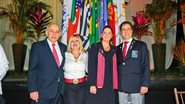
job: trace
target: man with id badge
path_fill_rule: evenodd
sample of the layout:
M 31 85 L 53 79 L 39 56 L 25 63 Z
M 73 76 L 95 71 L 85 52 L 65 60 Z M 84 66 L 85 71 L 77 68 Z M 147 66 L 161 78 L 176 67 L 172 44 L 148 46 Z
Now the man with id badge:
M 145 104 L 145 101 L 144 97 L 147 92 L 148 92 L 148 88 L 150 85 L 150 75 L 149 60 L 148 51 L 147 47 L 145 43 L 134 39 L 133 37 L 132 39 L 133 29 L 133 25 L 128 21 L 124 21 L 120 26 L 120 31 L 123 41 L 120 45 L 117 46 L 117 55 L 118 75 L 118 86 L 119 100 L 119 104 Z

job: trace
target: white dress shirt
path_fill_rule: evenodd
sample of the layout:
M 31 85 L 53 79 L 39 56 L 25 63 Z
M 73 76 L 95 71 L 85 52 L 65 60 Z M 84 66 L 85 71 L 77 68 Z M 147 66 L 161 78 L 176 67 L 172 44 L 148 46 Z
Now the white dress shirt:
M 55 49 L 56 49 L 59 60 L 60 64 L 61 64 L 62 60 L 62 55 L 59 47 L 58 42 L 53 43 L 55 44 Z M 50 39 L 47 39 L 47 41 L 51 50 L 52 53 L 53 50 L 52 43 L 48 40 Z
M 73 53 L 67 52 L 65 54 L 66 61 L 65 59 L 64 70 L 64 77 L 67 79 L 76 79 L 85 77 L 87 70 L 88 58 L 86 57 L 88 57 L 87 53 L 81 53 L 77 60 L 75 60 L 74 56 L 71 54 Z
M 123 42 L 122 51 L 124 47 L 124 42 L 127 41 L 128 42 L 127 45 L 126 55 L 127 53 L 127 52 L 130 46 L 133 39 L 133 38 L 128 39 L 130 40 L 124 40 Z
M 0 44 L 0 95 L 2 95 L 2 90 L 1 81 L 6 74 L 6 73 L 8 70 L 8 65 L 9 63 L 7 59 L 2 46 Z

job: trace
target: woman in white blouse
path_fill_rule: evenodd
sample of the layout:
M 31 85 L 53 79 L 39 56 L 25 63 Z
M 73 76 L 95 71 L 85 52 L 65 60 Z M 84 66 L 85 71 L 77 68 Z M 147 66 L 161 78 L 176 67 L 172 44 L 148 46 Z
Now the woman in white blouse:
M 67 51 L 65 54 L 66 59 L 64 67 L 64 80 L 65 84 L 64 99 L 64 103 L 67 104 L 84 104 L 85 102 L 86 83 L 86 78 L 85 78 L 87 70 L 87 62 L 88 64 L 87 56 L 89 56 L 85 52 L 83 48 L 82 43 L 80 39 L 79 35 L 72 35 L 69 40 L 68 47 L 67 46 Z

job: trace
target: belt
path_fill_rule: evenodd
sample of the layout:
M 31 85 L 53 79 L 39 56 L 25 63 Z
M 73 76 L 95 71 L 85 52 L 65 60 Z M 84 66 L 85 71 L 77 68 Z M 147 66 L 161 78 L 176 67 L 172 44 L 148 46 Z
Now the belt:
M 78 84 L 86 81 L 86 78 L 84 76 L 83 78 L 73 79 L 68 79 L 64 78 L 64 82 L 69 83 Z

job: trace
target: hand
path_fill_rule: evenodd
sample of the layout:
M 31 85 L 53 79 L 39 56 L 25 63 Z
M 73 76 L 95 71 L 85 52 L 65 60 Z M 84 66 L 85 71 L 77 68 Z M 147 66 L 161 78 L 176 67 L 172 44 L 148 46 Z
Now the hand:
M 90 93 L 95 94 L 96 94 L 97 90 L 96 86 L 90 86 Z
M 36 90 L 35 92 L 31 92 L 30 94 L 30 98 L 36 102 L 38 102 L 39 96 L 38 92 Z
M 140 94 L 144 95 L 145 94 L 148 92 L 148 87 L 141 87 L 140 90 Z

